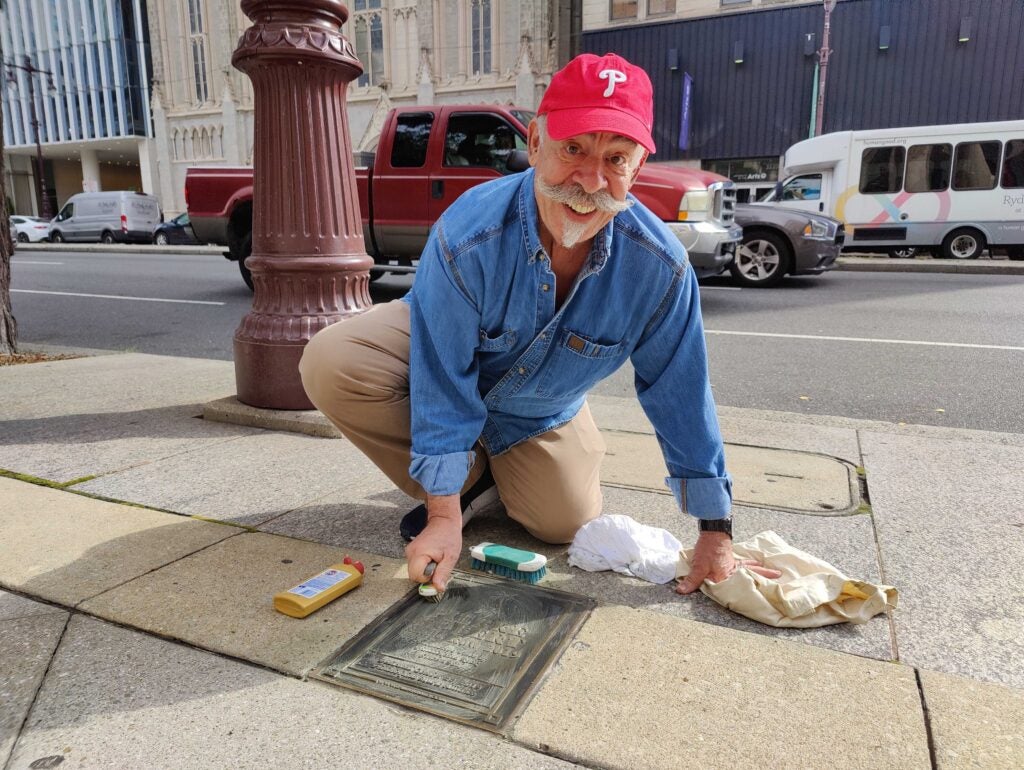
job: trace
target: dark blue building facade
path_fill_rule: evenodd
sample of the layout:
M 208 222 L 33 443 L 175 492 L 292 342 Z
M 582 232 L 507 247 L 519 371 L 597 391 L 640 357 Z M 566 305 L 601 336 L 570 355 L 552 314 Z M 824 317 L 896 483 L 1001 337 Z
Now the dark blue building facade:
M 819 3 L 703 18 L 585 32 L 581 50 L 600 54 L 613 50 L 647 69 L 655 86 L 655 160 L 701 159 L 706 167 L 725 173 L 730 166 L 737 182 L 746 175 L 770 182 L 777 171 L 777 159 L 788 147 L 810 135 L 815 89 L 816 50 L 821 46 L 824 8 Z M 1024 119 L 1024 0 L 840 0 L 831 16 L 831 55 L 828 69 L 823 132 L 903 126 Z M 692 76 L 692 109 L 687 149 L 680 149 L 685 75 Z

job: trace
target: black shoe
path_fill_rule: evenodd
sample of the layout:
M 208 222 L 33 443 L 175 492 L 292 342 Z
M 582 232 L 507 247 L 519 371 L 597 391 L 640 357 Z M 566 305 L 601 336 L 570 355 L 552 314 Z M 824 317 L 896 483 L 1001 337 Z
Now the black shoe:
M 495 502 L 499 499 L 494 479 L 488 466 L 478 481 L 464 494 L 460 498 L 463 521 L 462 525 L 464 528 L 474 514 Z M 410 542 L 426 527 L 427 519 L 427 510 L 425 504 L 420 504 L 404 516 L 400 523 L 400 533 L 405 542 Z

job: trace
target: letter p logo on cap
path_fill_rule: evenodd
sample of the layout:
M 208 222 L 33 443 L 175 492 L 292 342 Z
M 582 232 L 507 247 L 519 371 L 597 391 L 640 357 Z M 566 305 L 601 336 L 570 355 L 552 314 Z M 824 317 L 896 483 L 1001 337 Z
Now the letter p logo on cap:
M 603 69 L 598 74 L 599 78 L 608 80 L 608 85 L 603 94 L 604 97 L 611 97 L 614 92 L 616 84 L 626 82 L 627 78 L 626 74 L 621 71 L 613 69 Z
M 617 54 L 610 53 L 600 56 L 588 53 L 579 55 L 553 75 L 537 110 L 538 115 L 547 116 L 547 134 L 554 140 L 561 141 L 573 136 L 590 133 L 612 133 L 633 140 L 653 154 L 656 149 L 652 133 L 654 120 L 652 83 L 645 71 Z

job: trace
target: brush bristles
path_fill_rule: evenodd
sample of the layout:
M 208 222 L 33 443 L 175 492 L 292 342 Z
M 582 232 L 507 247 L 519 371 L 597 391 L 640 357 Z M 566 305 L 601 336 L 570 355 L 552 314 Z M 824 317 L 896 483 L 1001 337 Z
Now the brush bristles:
M 532 584 L 537 584 L 546 574 L 546 568 L 542 567 L 537 570 L 529 572 L 518 570 L 473 558 L 471 562 L 471 568 L 515 580 Z
M 438 603 L 442 601 L 445 594 L 439 591 L 430 584 L 421 584 L 418 590 L 419 596 L 426 601 L 433 603 Z

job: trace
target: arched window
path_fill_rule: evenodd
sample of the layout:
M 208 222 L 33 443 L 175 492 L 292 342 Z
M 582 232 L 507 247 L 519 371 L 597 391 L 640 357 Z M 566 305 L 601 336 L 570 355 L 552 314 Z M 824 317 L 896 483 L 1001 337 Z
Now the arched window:
M 471 50 L 471 73 L 475 75 L 490 73 L 492 69 L 492 0 L 471 0 L 470 6 Z
M 378 86 L 385 78 L 384 37 L 384 27 L 385 11 L 382 0 L 355 0 L 350 6 L 353 10 L 352 18 L 354 43 L 357 55 L 365 70 L 357 81 L 357 86 Z
M 188 33 L 190 45 L 195 104 L 203 104 L 209 100 L 209 92 L 207 72 L 206 35 L 204 0 L 186 0 L 187 5 Z

